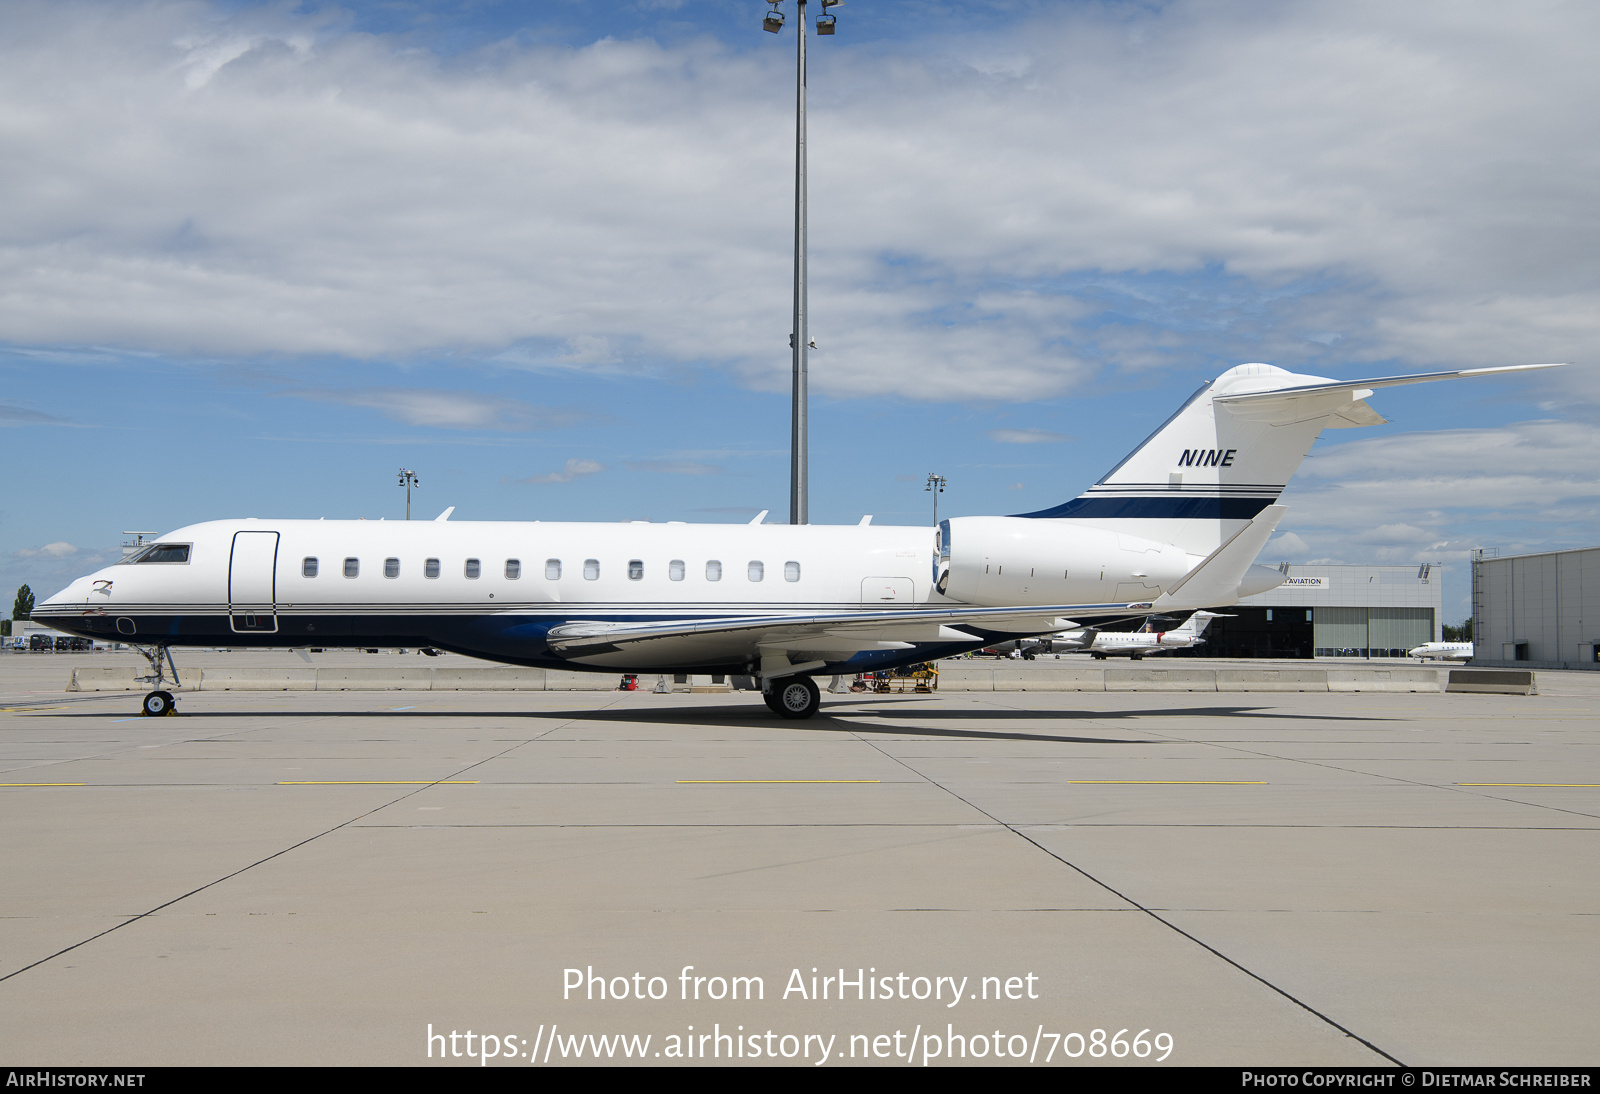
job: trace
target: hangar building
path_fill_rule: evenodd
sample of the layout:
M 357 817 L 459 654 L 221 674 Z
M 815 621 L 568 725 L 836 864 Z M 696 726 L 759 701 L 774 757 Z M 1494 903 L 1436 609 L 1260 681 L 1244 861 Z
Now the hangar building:
M 1224 611 L 1233 617 L 1213 620 L 1200 646 L 1170 654 L 1209 657 L 1338 658 L 1402 658 L 1413 647 L 1440 639 L 1442 632 L 1442 575 L 1437 564 L 1392 566 L 1284 565 L 1287 581 L 1278 588 L 1246 599 Z
M 1499 557 L 1491 550 L 1479 550 L 1472 562 L 1474 665 L 1511 665 L 1539 668 L 1600 669 L 1600 547 L 1555 552 Z

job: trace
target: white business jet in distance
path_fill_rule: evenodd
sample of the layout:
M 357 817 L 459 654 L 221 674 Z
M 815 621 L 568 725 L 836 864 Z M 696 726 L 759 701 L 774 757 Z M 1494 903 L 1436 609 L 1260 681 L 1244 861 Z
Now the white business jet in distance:
M 1103 660 L 1111 656 L 1124 655 L 1137 660 L 1148 654 L 1159 654 L 1174 649 L 1190 648 L 1204 643 L 1203 635 L 1213 619 L 1226 617 L 1209 611 L 1196 611 L 1180 626 L 1170 631 L 1155 631 L 1147 627 L 1135 632 L 1095 631 L 1091 628 L 1082 628 L 1053 636 L 1052 640 L 1059 639 L 1067 643 L 1066 652 L 1089 653 L 1093 658 Z M 1085 644 L 1084 638 L 1092 639 Z
M 1473 642 L 1430 642 L 1408 650 L 1408 656 L 1417 658 L 1424 661 L 1432 659 L 1471 661 L 1474 656 Z
M 448 521 L 408 522 L 243 519 L 212 521 L 173 530 L 139 553 L 79 579 L 35 608 L 34 619 L 70 633 L 137 645 L 152 664 L 145 714 L 171 710 L 162 662 L 176 675 L 171 646 L 434 647 L 507 664 L 630 673 L 748 674 L 758 679 L 769 707 L 786 718 L 809 718 L 819 707 L 814 675 L 863 673 L 946 657 L 1008 639 L 1053 633 L 1089 620 L 1211 608 L 1275 588 L 1284 575 L 1253 562 L 1287 510 L 1275 502 L 1321 430 L 1382 423 L 1365 401 L 1375 388 L 1549 366 L 1525 365 L 1353 381 L 1298 375 L 1266 364 L 1246 364 L 1202 385 L 1164 425 L 1085 493 L 1050 509 L 1013 516 L 957 517 L 924 527 L 654 524 Z

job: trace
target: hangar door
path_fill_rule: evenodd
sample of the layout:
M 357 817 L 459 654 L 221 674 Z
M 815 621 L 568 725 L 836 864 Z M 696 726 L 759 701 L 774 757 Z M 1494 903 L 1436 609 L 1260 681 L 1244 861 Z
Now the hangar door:
M 230 556 L 228 592 L 230 623 L 234 632 L 275 632 L 277 628 L 275 609 L 275 573 L 279 536 L 278 532 L 248 531 L 235 533 Z

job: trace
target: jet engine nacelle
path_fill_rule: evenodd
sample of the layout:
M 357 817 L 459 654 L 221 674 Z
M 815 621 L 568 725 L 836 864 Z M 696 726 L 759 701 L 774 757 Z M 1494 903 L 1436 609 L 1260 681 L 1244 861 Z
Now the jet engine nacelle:
M 1009 517 L 962 517 L 942 522 L 949 530 L 942 540 L 940 570 L 947 573 L 944 591 L 950 598 L 975 605 L 1149 603 L 1201 561 L 1178 546 L 1064 520 Z

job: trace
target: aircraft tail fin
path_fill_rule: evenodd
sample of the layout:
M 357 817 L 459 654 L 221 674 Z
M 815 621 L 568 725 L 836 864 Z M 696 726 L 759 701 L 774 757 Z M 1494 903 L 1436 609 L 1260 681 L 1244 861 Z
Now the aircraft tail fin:
M 1203 385 L 1164 424 L 1082 495 L 1046 510 L 1016 515 L 1033 518 L 1070 519 L 1162 542 L 1175 543 L 1195 555 L 1208 555 L 1274 503 L 1324 428 L 1352 428 L 1385 422 L 1365 401 L 1377 388 L 1552 367 L 1548 365 L 1521 365 L 1347 381 L 1297 374 L 1266 364 L 1244 364 Z

